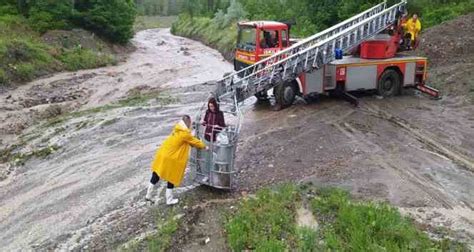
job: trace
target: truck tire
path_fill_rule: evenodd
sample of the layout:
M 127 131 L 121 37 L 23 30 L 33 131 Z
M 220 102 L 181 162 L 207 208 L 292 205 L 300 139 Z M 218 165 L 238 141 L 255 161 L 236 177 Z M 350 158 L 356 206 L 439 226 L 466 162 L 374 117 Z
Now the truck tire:
M 377 87 L 377 91 L 378 95 L 385 97 L 388 97 L 398 95 L 400 90 L 401 82 L 401 77 L 399 73 L 395 70 L 393 69 L 386 69 L 382 74 L 379 79 Z
M 282 107 L 283 108 L 290 106 L 294 103 L 296 97 L 297 91 L 294 82 L 283 82 L 274 88 L 274 92 L 276 103 Z

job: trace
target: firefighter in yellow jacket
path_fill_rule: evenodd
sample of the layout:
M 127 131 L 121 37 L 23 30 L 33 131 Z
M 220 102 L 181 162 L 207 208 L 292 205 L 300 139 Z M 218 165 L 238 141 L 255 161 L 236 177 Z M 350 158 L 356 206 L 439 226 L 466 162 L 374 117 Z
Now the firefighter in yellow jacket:
M 154 203 L 152 195 L 160 178 L 168 182 L 165 196 L 166 204 L 169 205 L 178 204 L 178 199 L 173 198 L 172 190 L 175 186 L 179 186 L 183 178 L 189 156 L 190 148 L 193 147 L 201 149 L 207 148 L 203 142 L 197 138 L 193 137 L 191 133 L 191 120 L 189 116 L 185 115 L 179 123 L 175 125 L 172 133 L 163 143 L 156 153 L 154 160 L 151 165 L 152 175 L 145 199 Z
M 418 36 L 421 30 L 421 23 L 419 19 L 418 18 L 417 14 L 414 14 L 407 22 L 403 24 L 403 26 L 405 29 L 406 33 L 411 35 L 410 40 L 411 38 L 411 47 L 415 49 L 417 49 L 416 48 L 418 44 Z

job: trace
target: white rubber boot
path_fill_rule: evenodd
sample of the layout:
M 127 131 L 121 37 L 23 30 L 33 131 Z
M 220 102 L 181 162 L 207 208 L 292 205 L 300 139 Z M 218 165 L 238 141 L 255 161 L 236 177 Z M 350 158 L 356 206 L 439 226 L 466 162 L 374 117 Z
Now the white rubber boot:
M 147 193 L 145 199 L 147 201 L 151 201 L 149 202 L 155 203 L 153 199 L 153 194 L 156 188 L 156 186 L 150 183 L 148 186 L 147 191 Z
M 172 205 L 177 204 L 179 200 L 173 197 L 173 189 L 168 189 L 167 187 L 165 195 L 166 199 L 166 204 L 168 205 Z

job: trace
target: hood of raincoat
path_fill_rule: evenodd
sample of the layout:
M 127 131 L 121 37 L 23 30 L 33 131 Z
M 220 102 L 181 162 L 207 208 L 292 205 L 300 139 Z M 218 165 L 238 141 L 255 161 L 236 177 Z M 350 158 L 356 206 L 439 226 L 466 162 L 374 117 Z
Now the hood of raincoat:
M 177 124 L 176 124 L 173 130 L 176 131 L 182 130 L 186 131 L 190 131 L 190 130 L 187 126 L 185 122 L 182 120 Z

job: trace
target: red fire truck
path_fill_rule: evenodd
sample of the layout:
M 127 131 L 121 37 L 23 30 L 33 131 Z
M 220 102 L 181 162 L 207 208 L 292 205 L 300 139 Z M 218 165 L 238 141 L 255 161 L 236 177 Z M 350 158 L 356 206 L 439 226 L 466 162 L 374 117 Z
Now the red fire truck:
M 275 100 L 283 106 L 289 106 L 294 102 L 296 94 L 305 97 L 315 94 L 324 94 L 335 93 L 342 94 L 355 104 L 358 100 L 348 93 L 354 91 L 374 90 L 381 96 L 385 97 L 397 95 L 401 93 L 402 88 L 413 87 L 434 97 L 439 97 L 439 91 L 425 85 L 427 74 L 427 58 L 399 54 L 404 35 L 399 20 L 397 22 L 379 34 L 363 42 L 348 55 L 335 60 L 314 71 L 302 72 L 295 80 L 275 87 L 273 92 L 275 96 Z M 253 21 L 251 22 L 240 22 L 238 26 L 239 30 L 234 62 L 235 72 L 243 69 L 273 54 L 291 46 L 290 37 L 291 25 L 285 23 L 270 21 Z M 266 92 L 261 92 L 256 95 L 258 99 L 266 99 Z

